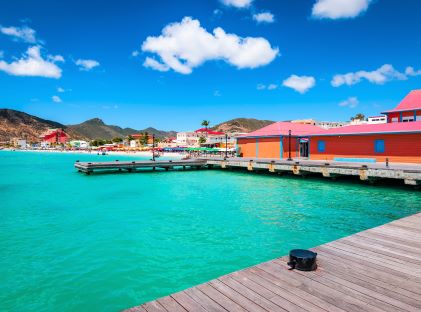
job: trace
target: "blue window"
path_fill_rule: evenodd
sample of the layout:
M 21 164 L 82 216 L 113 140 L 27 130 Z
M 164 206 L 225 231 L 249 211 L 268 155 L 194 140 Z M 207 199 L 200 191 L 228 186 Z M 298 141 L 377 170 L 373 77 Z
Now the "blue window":
M 374 145 L 375 154 L 376 153 L 384 153 L 385 151 L 385 145 L 384 140 L 375 140 Z
M 317 144 L 318 152 L 325 152 L 325 141 L 318 141 L 318 146 Z

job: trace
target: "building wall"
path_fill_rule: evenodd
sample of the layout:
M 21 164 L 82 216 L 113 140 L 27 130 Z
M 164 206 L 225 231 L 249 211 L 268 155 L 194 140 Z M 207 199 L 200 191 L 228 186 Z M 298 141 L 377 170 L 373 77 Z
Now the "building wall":
M 406 111 L 401 113 L 399 112 L 388 113 L 387 120 L 388 123 L 391 123 L 394 118 L 397 118 L 398 123 L 399 122 L 401 121 L 400 118 L 407 117 L 415 117 L 416 114 L 416 121 L 420 121 L 421 119 L 421 111 L 419 110 L 415 112 L 413 111 Z
M 284 136 L 282 142 L 280 137 L 262 138 L 239 138 L 237 141 L 237 145 L 242 156 L 246 158 L 274 158 L 279 159 L 288 158 L 288 136 Z M 291 143 L 291 157 L 298 157 L 297 153 L 299 144 L 296 138 L 292 136 Z M 256 150 L 259 153 L 256 156 Z
M 381 135 L 361 135 L 339 136 L 315 136 L 310 138 L 310 159 L 319 160 L 331 160 L 336 157 L 353 158 L 372 158 L 380 162 L 384 162 L 387 156 L 391 162 L 400 162 L 421 163 L 421 134 L 385 134 Z M 379 153 L 375 152 L 375 140 L 384 140 L 384 153 Z M 318 141 L 325 141 L 325 152 L 318 152 Z
M 242 157 L 248 157 L 255 158 L 256 156 L 256 139 L 249 139 L 243 138 L 245 139 L 238 139 L 237 144 L 238 151 L 241 156 L 242 154 Z

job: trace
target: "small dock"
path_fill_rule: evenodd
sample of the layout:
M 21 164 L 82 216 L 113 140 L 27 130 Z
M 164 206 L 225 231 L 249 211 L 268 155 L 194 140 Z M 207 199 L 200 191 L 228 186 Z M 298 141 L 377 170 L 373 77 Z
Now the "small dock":
M 76 162 L 75 167 L 79 172 L 83 172 L 89 174 L 93 172 L 113 171 L 116 172 L 120 171 L 135 172 L 144 169 L 153 169 L 162 168 L 166 170 L 173 169 L 184 169 L 188 168 L 193 169 L 209 168 L 218 169 L 238 169 L 253 172 L 265 172 L 277 174 L 291 174 L 306 177 L 304 176 L 318 175 L 327 178 L 334 179 L 345 176 L 352 177 L 356 177 L 363 181 L 367 181 L 373 183 L 378 180 L 384 179 L 401 180 L 407 185 L 416 186 L 421 185 L 421 164 L 396 164 L 374 163 L 352 163 L 332 161 L 321 161 L 301 159 L 289 161 L 288 160 L 270 159 L 234 158 L 197 158 L 199 159 L 179 160 L 130 161 L 84 162 Z
M 149 169 L 154 170 L 160 168 L 167 170 L 177 168 L 185 169 L 188 168 L 194 168 L 199 169 L 207 165 L 206 160 L 196 159 L 190 160 L 176 160 L 134 161 L 119 161 L 119 160 L 103 162 L 76 162 L 74 166 L 80 172 L 88 174 L 95 172 L 125 171 L 129 172 L 133 172 L 144 169 Z
M 400 180 L 409 185 L 416 186 L 421 184 L 421 164 L 406 164 L 366 163 L 327 161 L 300 159 L 290 161 L 286 160 L 272 159 L 234 158 L 225 159 L 221 158 L 217 159 L 207 159 L 207 165 L 223 169 L 241 169 L 253 172 L 268 172 L 280 174 L 288 173 L 299 176 L 304 176 L 318 175 L 327 178 L 334 179 L 345 176 L 353 176 L 358 178 L 363 181 L 367 181 L 373 183 L 377 180 L 385 179 Z
M 348 311 L 358 312 L 363 311 L 391 312 L 400 311 L 421 311 L 421 212 L 414 215 L 331 242 L 312 249 L 318 253 L 318 267 L 316 271 L 308 272 L 288 270 L 287 257 L 283 257 L 232 273 L 200 285 L 127 310 L 129 312 L 159 311 L 163 312 L 180 311 L 251 311 L 318 311 L 322 312 L 331 311 L 339 312 Z

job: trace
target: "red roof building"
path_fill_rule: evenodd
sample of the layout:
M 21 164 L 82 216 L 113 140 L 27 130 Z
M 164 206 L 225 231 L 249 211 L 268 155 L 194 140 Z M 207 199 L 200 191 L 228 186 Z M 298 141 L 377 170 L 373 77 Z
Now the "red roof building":
M 49 129 L 46 133 L 41 136 L 42 141 L 45 142 L 58 144 L 62 144 L 66 143 L 69 138 L 69 136 L 65 133 L 63 129 Z
M 388 123 L 395 122 L 404 122 L 421 121 L 421 90 L 412 90 L 394 109 L 387 111 L 381 113 L 386 114 Z
M 195 130 L 195 133 L 202 134 L 206 136 L 211 135 L 225 135 L 225 133 L 223 132 L 214 131 L 208 128 L 201 128 L 197 130 Z
M 240 156 L 254 158 L 273 158 L 277 159 L 294 158 L 307 158 L 317 160 L 331 160 L 353 162 L 383 162 L 387 159 L 392 162 L 421 163 L 421 90 L 414 90 L 409 93 L 395 109 L 385 112 L 388 117 L 388 123 L 378 124 L 368 124 L 352 125 L 335 128 L 325 129 L 313 125 L 285 122 L 278 122 L 237 138 L 237 152 Z

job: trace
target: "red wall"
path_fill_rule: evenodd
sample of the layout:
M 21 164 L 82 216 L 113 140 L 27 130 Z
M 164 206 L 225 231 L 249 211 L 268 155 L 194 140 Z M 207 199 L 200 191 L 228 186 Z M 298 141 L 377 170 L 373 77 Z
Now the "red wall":
M 390 123 L 392 122 L 392 118 L 398 118 L 398 123 L 400 120 L 399 121 L 400 116 L 400 112 L 395 112 L 397 113 L 389 113 L 387 117 L 387 122 Z M 413 117 L 414 115 L 414 111 L 405 111 L 407 112 L 402 112 L 402 117 L 410 116 Z M 419 111 L 417 111 L 417 120 L 421 120 L 418 118 L 421 118 L 421 112 Z
M 382 135 L 365 135 L 343 136 L 320 136 L 311 137 L 310 142 L 310 159 L 321 160 L 330 160 L 335 157 L 366 158 L 374 158 L 378 161 L 384 162 L 387 156 L 391 162 L 402 162 L 421 163 L 421 134 L 384 134 Z M 384 140 L 385 146 L 385 153 L 375 153 L 374 148 L 374 140 Z M 325 141 L 325 152 L 318 152 L 318 141 Z

